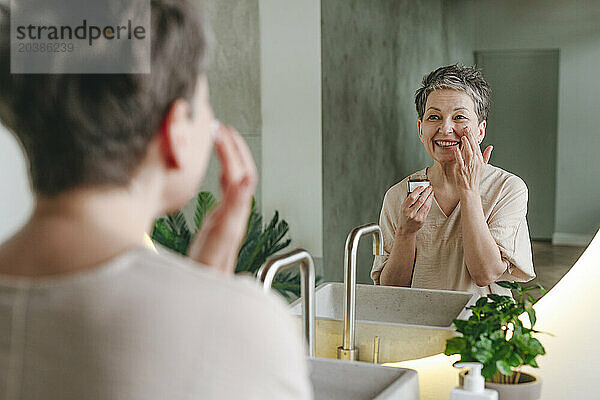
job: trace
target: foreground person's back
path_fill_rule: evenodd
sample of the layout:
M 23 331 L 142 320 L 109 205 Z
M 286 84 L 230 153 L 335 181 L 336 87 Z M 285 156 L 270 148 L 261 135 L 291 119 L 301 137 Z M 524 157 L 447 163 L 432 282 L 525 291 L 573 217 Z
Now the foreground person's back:
M 93 270 L 62 278 L 37 280 L 0 280 L 0 397 L 6 400 L 59 399 L 63 400 L 130 399 L 301 399 L 310 397 L 301 347 L 296 329 L 278 302 L 263 295 L 252 283 L 235 279 L 227 280 L 195 265 L 187 265 L 177 256 L 156 254 L 148 249 L 136 248 Z
M 36 207 L 26 224 L 0 247 L 0 400 L 308 399 L 312 396 L 300 333 L 281 303 L 265 294 L 253 283 L 233 278 L 237 255 L 246 232 L 252 196 L 257 183 L 257 170 L 246 142 L 234 129 L 217 124 L 210 105 L 205 67 L 207 40 L 198 16 L 187 0 L 151 0 L 151 74 L 136 74 L 16 74 L 11 72 L 8 29 L 0 29 L 0 122 L 17 137 L 26 154 Z M 221 167 L 221 202 L 204 218 L 202 228 L 191 241 L 189 259 L 155 253 L 144 247 L 144 236 L 157 216 L 185 207 L 205 174 L 213 144 Z M 39 5 L 42 18 L 53 13 L 53 2 L 63 0 L 48 0 Z M 106 40 L 94 48 L 100 60 L 114 41 Z M 9 12 L 0 2 L 0 27 L 7 25 Z M 68 65 L 77 54 L 57 54 L 61 65 Z M 103 0 L 117 7 L 123 0 Z M 142 4 L 146 0 L 128 0 Z

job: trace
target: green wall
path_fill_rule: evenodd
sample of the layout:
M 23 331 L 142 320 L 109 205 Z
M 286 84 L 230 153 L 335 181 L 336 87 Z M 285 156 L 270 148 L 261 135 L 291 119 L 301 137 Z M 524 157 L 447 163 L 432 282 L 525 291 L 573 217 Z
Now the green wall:
M 261 104 L 259 13 L 258 0 L 222 0 L 218 1 L 194 0 L 211 29 L 216 41 L 213 46 L 208 73 L 208 78 L 210 89 L 210 100 L 217 118 L 223 122 L 231 125 L 239 131 L 248 143 L 260 172 L 261 160 L 261 136 L 262 129 Z M 201 189 L 219 193 L 219 166 L 217 160 L 213 157 Z M 260 185 L 255 196 L 260 199 Z
M 430 160 L 417 136 L 413 95 L 424 74 L 442 65 L 459 61 L 469 64 L 473 64 L 471 18 L 464 18 L 472 12 L 462 2 L 457 8 L 449 1 L 431 0 L 415 2 L 392 0 L 370 1 L 348 0 L 322 0 L 323 148 L 323 211 L 324 271 L 326 281 L 343 281 L 343 253 L 345 238 L 353 227 L 378 220 L 383 197 L 388 188 L 409 174 L 429 164 Z M 371 283 L 369 274 L 372 263 L 372 247 L 370 238 L 361 243 L 358 278 L 360 282 Z
M 600 61 L 600 1 L 534 0 L 525 2 L 518 0 L 481 0 L 474 2 L 457 0 L 457 4 L 464 3 L 473 4 L 476 20 L 473 34 L 476 38 L 475 49 L 480 50 L 560 49 L 558 83 L 558 132 L 556 150 L 556 204 L 554 244 L 587 245 L 600 226 L 600 186 L 597 181 L 600 173 L 597 151 L 600 145 L 600 137 L 595 117 L 598 113 L 597 101 L 600 85 L 597 72 Z

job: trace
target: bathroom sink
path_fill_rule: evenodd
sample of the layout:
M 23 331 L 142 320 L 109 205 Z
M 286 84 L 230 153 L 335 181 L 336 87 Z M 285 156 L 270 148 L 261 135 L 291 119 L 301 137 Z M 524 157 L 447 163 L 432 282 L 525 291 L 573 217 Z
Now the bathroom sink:
M 394 399 L 419 400 L 419 389 L 416 371 L 408 369 L 387 367 L 375 364 L 318 358 L 309 358 L 309 365 L 311 372 L 311 379 L 313 386 L 315 400 L 350 400 L 374 399 L 381 400 Z
M 446 340 L 456 334 L 452 322 L 455 318 L 466 318 L 469 312 L 464 308 L 476 302 L 477 296 L 467 292 L 379 286 L 359 284 L 356 287 L 356 345 L 359 350 L 358 360 L 373 362 L 374 344 L 375 337 L 379 336 L 379 363 L 395 362 L 425 357 L 443 352 Z M 337 358 L 337 348 L 342 344 L 343 326 L 344 283 L 325 283 L 316 288 L 315 297 L 316 325 L 316 357 Z M 301 316 L 301 299 L 290 305 L 292 314 Z M 302 318 L 298 319 L 299 328 Z

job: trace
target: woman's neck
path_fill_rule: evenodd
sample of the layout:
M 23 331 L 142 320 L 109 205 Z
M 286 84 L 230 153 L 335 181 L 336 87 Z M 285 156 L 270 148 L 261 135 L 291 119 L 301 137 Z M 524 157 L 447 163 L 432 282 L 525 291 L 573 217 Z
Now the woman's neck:
M 453 174 L 452 170 L 454 167 L 454 163 L 448 163 L 442 164 L 437 161 L 434 161 L 434 164 L 428 168 L 427 173 L 428 178 L 431 182 L 434 188 L 442 188 L 447 187 L 452 185 L 453 181 Z
M 107 261 L 128 250 L 143 245 L 144 233 L 149 230 L 156 211 L 155 203 L 130 189 L 78 189 L 53 197 L 37 197 L 35 208 L 27 224 L 16 234 L 0 246 L 0 274 L 33 277 L 67 274 L 90 268 Z

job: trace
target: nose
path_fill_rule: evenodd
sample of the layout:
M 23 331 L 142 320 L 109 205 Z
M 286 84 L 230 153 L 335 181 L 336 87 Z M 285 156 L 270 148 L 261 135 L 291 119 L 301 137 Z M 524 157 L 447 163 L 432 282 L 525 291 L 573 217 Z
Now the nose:
M 452 134 L 454 131 L 455 125 L 453 120 L 451 119 L 443 119 L 440 128 L 440 133 L 443 134 Z

